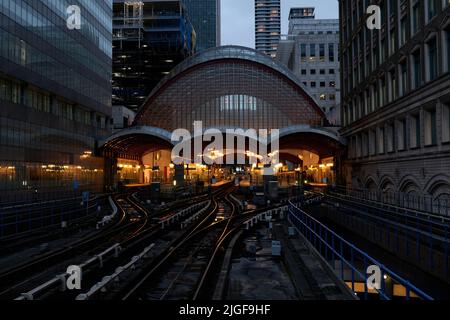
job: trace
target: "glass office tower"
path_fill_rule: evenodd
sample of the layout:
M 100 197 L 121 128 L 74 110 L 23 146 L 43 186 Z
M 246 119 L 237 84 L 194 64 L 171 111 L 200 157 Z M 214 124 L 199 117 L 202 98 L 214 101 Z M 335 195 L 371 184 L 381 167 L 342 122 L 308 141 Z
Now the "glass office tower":
M 189 16 L 197 35 L 197 41 L 196 52 L 200 51 L 218 46 L 220 46 L 221 23 L 220 16 L 220 0 L 183 0 L 186 6 Z
M 185 5 L 179 0 L 153 0 L 137 1 L 113 0 L 113 7 L 113 106 L 122 106 L 134 111 L 138 109 L 152 90 L 167 73 L 187 57 L 194 53 L 195 41 L 195 33 L 186 13 Z
M 111 112 L 111 76 L 112 0 L 57 0 L 1 0 L 0 5 L 0 203 L 46 198 L 54 198 L 84 190 L 101 191 L 103 183 L 103 164 L 101 159 L 95 157 L 94 150 L 98 139 L 108 135 Z M 66 13 L 70 5 L 76 5 L 80 8 L 81 29 L 69 30 L 67 22 L 72 13 Z

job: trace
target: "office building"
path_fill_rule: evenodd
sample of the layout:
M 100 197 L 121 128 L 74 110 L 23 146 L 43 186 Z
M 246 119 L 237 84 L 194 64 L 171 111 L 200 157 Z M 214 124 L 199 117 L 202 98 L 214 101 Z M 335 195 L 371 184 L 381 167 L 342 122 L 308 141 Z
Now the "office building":
M 221 21 L 220 0 L 183 0 L 187 10 L 189 18 L 193 26 L 197 36 L 196 47 L 197 52 L 220 46 L 221 40 Z
M 82 0 L 76 1 L 81 11 L 81 29 L 70 30 L 67 25 L 68 16 L 67 9 L 74 2 L 64 1 L 41 1 L 7 0 L 0 3 L 0 203 L 56 197 L 84 190 L 102 191 L 103 181 L 103 159 L 95 157 L 96 140 L 110 133 L 109 127 L 111 114 L 111 25 L 112 1 L 104 0 L 98 1 Z
M 274 58 L 276 55 L 281 32 L 281 7 L 280 0 L 255 0 L 255 30 L 256 50 L 266 54 Z
M 349 187 L 370 191 L 380 200 L 429 211 L 435 211 L 434 202 L 450 200 L 450 23 L 450 10 L 449 1 L 380 1 L 382 30 L 370 30 L 366 27 L 365 14 L 367 1 L 347 1 L 340 1 L 342 62 L 341 60 L 343 134 L 348 141 L 347 183 Z
M 136 1 L 114 0 L 113 11 L 113 106 L 125 107 L 136 112 L 151 91 L 166 74 L 175 66 L 188 56 L 194 53 L 196 35 L 188 18 L 182 1 L 176 0 L 171 1 L 155 0 Z
M 315 8 L 292 8 L 289 17 L 289 34 L 281 37 L 281 39 L 277 53 L 277 60 L 288 66 L 302 81 L 303 85 L 327 115 L 329 122 L 333 125 L 340 125 L 340 76 L 339 53 L 339 20 L 335 19 L 315 19 Z

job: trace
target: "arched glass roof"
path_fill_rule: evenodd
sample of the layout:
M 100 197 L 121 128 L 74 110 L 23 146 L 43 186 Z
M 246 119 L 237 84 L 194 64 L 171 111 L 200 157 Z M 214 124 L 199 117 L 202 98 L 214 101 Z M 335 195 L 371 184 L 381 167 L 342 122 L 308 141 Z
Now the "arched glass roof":
M 203 121 L 204 127 L 238 127 L 246 129 L 279 129 L 295 125 L 303 125 L 319 126 L 325 121 L 325 115 L 311 96 L 305 91 L 300 81 L 289 69 L 267 56 L 249 48 L 234 46 L 224 46 L 204 51 L 186 60 L 171 71 L 152 92 L 136 117 L 135 124 L 158 127 L 170 131 L 180 128 L 192 129 L 193 121 Z

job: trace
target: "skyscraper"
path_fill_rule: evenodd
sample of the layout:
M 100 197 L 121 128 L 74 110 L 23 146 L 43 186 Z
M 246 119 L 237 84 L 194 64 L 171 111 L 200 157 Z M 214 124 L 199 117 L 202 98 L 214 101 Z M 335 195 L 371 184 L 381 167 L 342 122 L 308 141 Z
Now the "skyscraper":
M 184 59 L 194 53 L 196 35 L 190 22 L 184 5 L 181 0 L 154 0 L 136 1 L 114 0 L 113 13 L 113 106 L 126 107 L 136 112 L 151 91 L 165 75 Z M 119 118 L 119 125 L 124 122 Z
M 347 184 L 353 188 L 367 190 L 381 201 L 428 211 L 438 211 L 437 201 L 450 201 L 450 121 L 450 3 L 446 1 L 380 1 L 381 17 L 381 30 L 369 30 L 365 22 L 366 2 L 351 0 L 340 0 L 342 58 L 341 62 L 343 135 L 348 141 Z
M 69 17 L 67 10 L 72 3 L 68 1 L 35 1 L 10 0 L 0 1 L 0 202 L 22 200 L 44 196 L 49 197 L 80 190 L 102 191 L 103 177 L 103 160 L 93 155 L 97 139 L 108 135 L 111 112 L 111 38 L 112 0 L 78 0 L 82 28 L 72 30 L 66 25 Z
M 289 17 L 289 34 L 286 36 L 282 36 L 278 49 L 276 58 L 291 69 L 301 80 L 308 92 L 315 98 L 317 102 L 326 114 L 329 121 L 334 125 L 340 125 L 340 81 L 339 50 L 339 19 L 315 19 L 315 8 L 307 8 L 292 8 Z
M 280 38 L 281 30 L 281 7 L 280 0 L 255 0 L 255 28 L 256 50 L 260 51 L 275 58 Z
M 220 0 L 183 0 L 186 6 L 190 20 L 192 23 L 197 35 L 197 40 L 196 51 L 200 51 L 218 46 L 220 46 L 221 25 L 220 14 Z

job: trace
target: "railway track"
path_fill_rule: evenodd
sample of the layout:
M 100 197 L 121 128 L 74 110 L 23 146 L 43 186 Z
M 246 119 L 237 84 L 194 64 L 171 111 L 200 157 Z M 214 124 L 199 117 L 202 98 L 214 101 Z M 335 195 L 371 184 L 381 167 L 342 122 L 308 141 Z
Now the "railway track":
M 93 235 L 87 238 L 81 239 L 49 252 L 40 255 L 34 258 L 8 269 L 0 271 L 0 281 L 1 285 L 0 298 L 14 298 L 20 289 L 24 288 L 28 283 L 32 284 L 39 280 L 46 271 L 54 266 L 65 262 L 69 260 L 73 260 L 77 255 L 83 255 L 94 248 L 98 248 L 107 243 L 111 243 L 118 234 L 124 232 L 133 227 L 134 224 L 127 221 L 127 217 L 123 211 L 114 223 L 107 226 L 100 232 Z
M 221 263 L 225 250 L 226 245 L 230 243 L 235 244 L 235 237 L 240 235 L 243 223 L 252 217 L 268 210 L 262 209 L 238 214 L 237 205 L 230 198 L 229 193 L 216 198 L 211 212 L 192 230 L 178 239 L 169 249 L 154 260 L 158 261 L 137 277 L 137 281 L 120 292 L 117 297 L 123 300 L 194 300 L 210 298 L 215 291 L 216 285 L 216 279 L 220 271 Z M 225 214 L 219 214 L 219 208 L 224 208 Z
M 118 245 L 122 250 L 127 252 L 122 255 L 124 259 L 128 258 L 132 253 L 141 248 L 145 242 L 150 240 L 159 230 L 159 226 L 154 222 L 155 218 L 165 215 L 183 206 L 181 203 L 152 215 L 131 195 L 118 195 L 113 198 L 118 210 L 118 217 L 114 223 L 104 228 L 100 233 L 88 238 L 72 243 L 66 247 L 55 250 L 7 270 L 0 272 L 0 282 L 2 286 L 0 293 L 0 298 L 4 299 L 14 298 L 31 287 L 42 283 L 44 278 L 48 276 L 47 269 L 60 267 L 60 271 L 69 265 L 69 261 L 75 261 L 73 257 L 78 256 L 80 261 L 84 257 L 94 256 L 112 246 Z M 102 272 L 93 267 L 93 271 L 83 269 L 83 282 L 87 285 L 95 282 Z M 186 201 L 187 204 L 195 203 L 203 200 L 206 196 L 200 196 Z M 63 295 L 59 293 L 58 297 L 74 298 L 70 292 Z M 102 268 L 107 261 L 101 261 Z M 112 269 L 117 263 L 110 263 Z M 45 296 L 52 297 L 52 293 Z M 42 274 L 37 270 L 43 270 Z
M 207 232 L 215 226 L 227 224 L 228 217 L 224 216 L 222 221 L 217 221 L 217 215 L 219 210 L 220 204 L 226 196 L 230 193 L 233 188 L 228 188 L 223 191 L 213 196 L 210 209 L 200 221 L 177 239 L 174 240 L 166 251 L 161 256 L 156 264 L 143 276 L 138 278 L 136 282 L 131 284 L 119 294 L 123 300 L 132 299 L 139 296 L 140 297 L 143 292 L 151 290 L 155 285 L 154 280 L 164 272 L 163 269 L 167 269 L 167 266 L 174 263 L 174 258 L 177 258 L 176 254 L 183 250 L 182 256 L 187 256 L 187 261 L 183 263 L 182 270 L 175 276 L 175 280 L 170 283 L 165 289 L 161 290 L 159 299 L 166 299 L 177 284 L 181 278 L 181 274 L 185 272 L 190 266 L 190 262 L 193 262 L 195 256 L 208 247 L 207 243 L 213 239 L 206 236 Z M 191 240 L 196 239 L 201 235 L 205 235 L 192 247 L 190 247 Z M 235 212 L 232 206 L 228 212 L 223 212 L 224 215 L 233 216 Z

